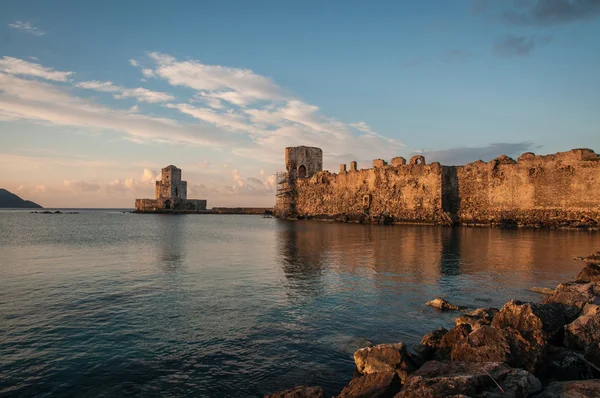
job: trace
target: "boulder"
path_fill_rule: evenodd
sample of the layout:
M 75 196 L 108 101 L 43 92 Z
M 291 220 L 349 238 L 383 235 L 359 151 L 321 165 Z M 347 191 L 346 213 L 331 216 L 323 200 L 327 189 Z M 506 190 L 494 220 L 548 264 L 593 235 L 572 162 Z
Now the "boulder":
M 548 345 L 546 339 L 537 335 L 527 338 L 522 335 L 520 331 L 510 327 L 502 329 L 505 333 L 506 339 L 510 347 L 510 354 L 507 362 L 510 366 L 524 369 L 535 374 L 543 363 Z
M 600 343 L 600 314 L 589 314 L 587 315 L 583 315 L 565 327 L 564 345 L 567 347 L 582 350 L 586 350 L 587 348 Z
M 457 361 L 482 362 L 508 362 L 511 351 L 504 332 L 505 331 L 484 325 L 474 330 L 465 338 L 458 341 L 453 345 L 451 352 L 451 361 Z
M 558 285 L 554 294 L 546 298 L 544 302 L 547 303 L 555 303 L 562 304 L 567 307 L 571 307 L 570 312 L 566 313 L 567 316 L 577 315 L 577 310 L 581 311 L 586 303 L 593 303 L 600 304 L 600 300 L 598 298 L 600 295 L 600 282 L 580 283 L 570 282 Z
M 543 380 L 554 381 L 577 380 L 585 380 L 600 377 L 600 373 L 579 353 L 563 347 L 549 346 L 546 357 L 540 370 L 536 376 Z
M 420 342 L 415 349 L 416 352 L 423 361 L 425 361 L 433 359 L 440 346 L 442 339 L 447 332 L 448 334 L 448 330 L 444 328 L 438 328 L 438 329 L 428 333 L 429 334 L 424 335 Z
M 450 360 L 452 348 L 458 342 L 466 338 L 472 330 L 471 326 L 468 324 L 461 324 L 456 326 L 449 331 L 443 335 L 438 348 L 435 354 L 435 358 L 439 360 Z
M 351 380 L 351 381 L 342 391 L 338 397 L 343 398 L 360 398 L 379 397 L 383 398 L 392 397 L 402 389 L 402 383 L 400 377 L 396 372 L 393 371 L 389 372 L 379 372 L 362 375 Z
M 481 397 L 504 393 L 507 396 L 525 397 L 541 390 L 542 386 L 540 381 L 527 371 L 520 369 L 513 369 L 504 363 L 494 362 L 478 362 L 480 363 L 454 361 L 450 362 L 428 361 L 419 370 L 409 376 L 402 390 L 396 397 L 400 398 L 443 397 L 467 396 L 472 397 Z
M 596 367 L 596 370 L 600 372 L 600 343 L 596 343 L 591 345 L 587 347 L 585 351 L 584 358 L 590 363 Z
M 426 303 L 426 305 L 443 310 L 457 310 L 462 309 L 458 306 L 454 305 L 450 303 L 444 299 L 439 297 Z
M 477 309 L 471 312 L 466 313 L 459 317 L 454 319 L 456 325 L 463 324 L 469 324 L 473 330 L 478 328 L 484 325 L 490 325 L 494 317 L 499 311 L 498 309 L 489 307 L 491 308 L 483 308 Z
M 315 386 L 306 386 L 302 386 L 294 387 L 294 388 L 267 395 L 265 395 L 265 398 L 325 398 L 326 396 L 324 391 L 321 387 Z
M 523 337 L 529 340 L 534 339 L 538 340 L 543 339 L 550 341 L 561 339 L 564 326 L 567 322 L 560 306 L 549 304 L 542 304 L 522 302 L 514 300 L 510 300 L 503 307 L 495 317 L 492 322 L 492 326 L 500 329 L 510 327 L 520 332 Z
M 585 304 L 582 311 L 582 315 L 589 315 L 596 314 L 600 314 L 600 305 L 587 303 L 589 304 Z
M 590 263 L 586 265 L 578 275 L 575 281 L 581 283 L 592 282 L 600 282 L 600 262 L 596 263 Z
M 367 374 L 383 372 L 398 372 L 399 376 L 404 380 L 407 374 L 416 370 L 420 365 L 420 360 L 415 356 L 409 353 L 404 343 L 396 343 L 394 344 L 383 344 L 372 347 L 363 348 L 358 350 L 354 353 L 354 360 L 358 371 L 362 374 Z
M 594 379 L 592 380 L 568 381 L 550 383 L 543 391 L 533 397 L 546 398 L 575 398 L 596 397 L 600 397 L 600 379 Z

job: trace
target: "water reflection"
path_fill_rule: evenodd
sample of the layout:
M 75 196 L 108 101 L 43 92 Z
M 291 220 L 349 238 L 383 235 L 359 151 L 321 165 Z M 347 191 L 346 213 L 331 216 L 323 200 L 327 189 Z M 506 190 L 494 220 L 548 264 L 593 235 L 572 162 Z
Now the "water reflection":
M 184 233 L 186 220 L 184 217 L 167 215 L 158 216 L 158 249 L 157 253 L 159 266 L 166 272 L 174 272 L 183 266 L 183 260 L 186 255 L 185 235 Z

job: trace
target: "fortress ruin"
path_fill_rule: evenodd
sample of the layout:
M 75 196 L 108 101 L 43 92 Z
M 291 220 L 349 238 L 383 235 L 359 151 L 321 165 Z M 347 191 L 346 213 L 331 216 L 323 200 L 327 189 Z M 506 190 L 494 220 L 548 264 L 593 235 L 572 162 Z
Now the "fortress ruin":
M 155 188 L 155 195 L 156 199 L 135 199 L 135 208 L 137 212 L 169 211 L 192 210 L 190 211 L 202 210 L 206 210 L 207 200 L 195 200 L 187 199 L 187 182 L 181 180 L 181 170 L 172 164 L 162 169 L 161 180 L 156 181 Z
M 277 174 L 277 197 L 274 213 L 277 217 L 292 219 L 316 219 L 366 223 L 422 223 L 444 225 L 462 224 L 477 225 L 503 225 L 558 228 L 569 227 L 596 229 L 600 227 L 600 156 L 590 149 L 575 149 L 550 155 L 537 156 L 530 152 L 522 154 L 516 161 L 504 155 L 489 162 L 478 161 L 462 166 L 444 166 L 436 162 L 427 164 L 423 156 L 414 156 L 408 162 L 402 157 L 394 157 L 389 164 L 383 159 L 374 160 L 371 168 L 359 170 L 356 162 L 352 161 L 349 168 L 343 163 L 338 174 L 323 170 L 323 153 L 319 148 L 301 146 L 285 148 L 286 172 Z

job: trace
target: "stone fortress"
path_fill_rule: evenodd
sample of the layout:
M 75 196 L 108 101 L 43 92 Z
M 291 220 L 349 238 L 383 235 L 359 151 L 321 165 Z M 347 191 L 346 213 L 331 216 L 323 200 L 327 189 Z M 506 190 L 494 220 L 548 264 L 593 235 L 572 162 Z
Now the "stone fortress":
M 392 158 L 390 165 L 383 159 L 374 159 L 372 168 L 360 169 L 354 160 L 349 168 L 343 163 L 338 174 L 323 170 L 323 152 L 318 148 L 301 146 L 285 148 L 286 172 L 277 174 L 277 196 L 274 213 L 278 218 L 297 219 L 316 219 L 347 222 L 370 223 L 420 223 L 444 225 L 461 224 L 600 229 L 600 156 L 590 149 L 577 149 L 539 157 L 530 152 L 522 154 L 516 161 L 504 155 L 489 162 L 478 161 L 462 166 L 444 166 L 436 162 L 427 165 L 423 156 L 415 156 L 408 161 L 401 157 Z
M 156 181 L 155 190 L 155 195 L 156 199 L 135 199 L 135 208 L 137 212 L 162 212 L 183 211 L 187 210 L 191 211 L 206 210 L 207 202 L 206 200 L 187 199 L 187 182 L 181 180 L 181 170 L 172 164 L 162 169 L 161 180 Z

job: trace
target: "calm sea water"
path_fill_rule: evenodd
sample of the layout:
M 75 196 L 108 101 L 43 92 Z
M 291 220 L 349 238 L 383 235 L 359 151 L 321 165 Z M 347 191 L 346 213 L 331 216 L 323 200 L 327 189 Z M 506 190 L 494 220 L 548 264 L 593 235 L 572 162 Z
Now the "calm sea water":
M 476 307 L 501 305 L 510 298 L 538 300 L 540 296 L 527 290 L 533 286 L 553 286 L 576 275 L 582 264 L 570 258 L 600 249 L 600 234 L 590 232 L 453 228 L 422 226 L 374 226 L 282 221 L 255 216 L 201 215 L 139 215 L 104 210 L 58 215 L 31 214 L 27 211 L 0 211 L 0 396 L 256 396 L 301 384 L 321 385 L 334 395 L 351 379 L 354 367 L 352 353 L 367 342 L 378 343 L 403 341 L 412 344 L 432 328 L 451 325 L 454 314 L 442 314 L 422 304 L 439 295 L 459 304 Z

